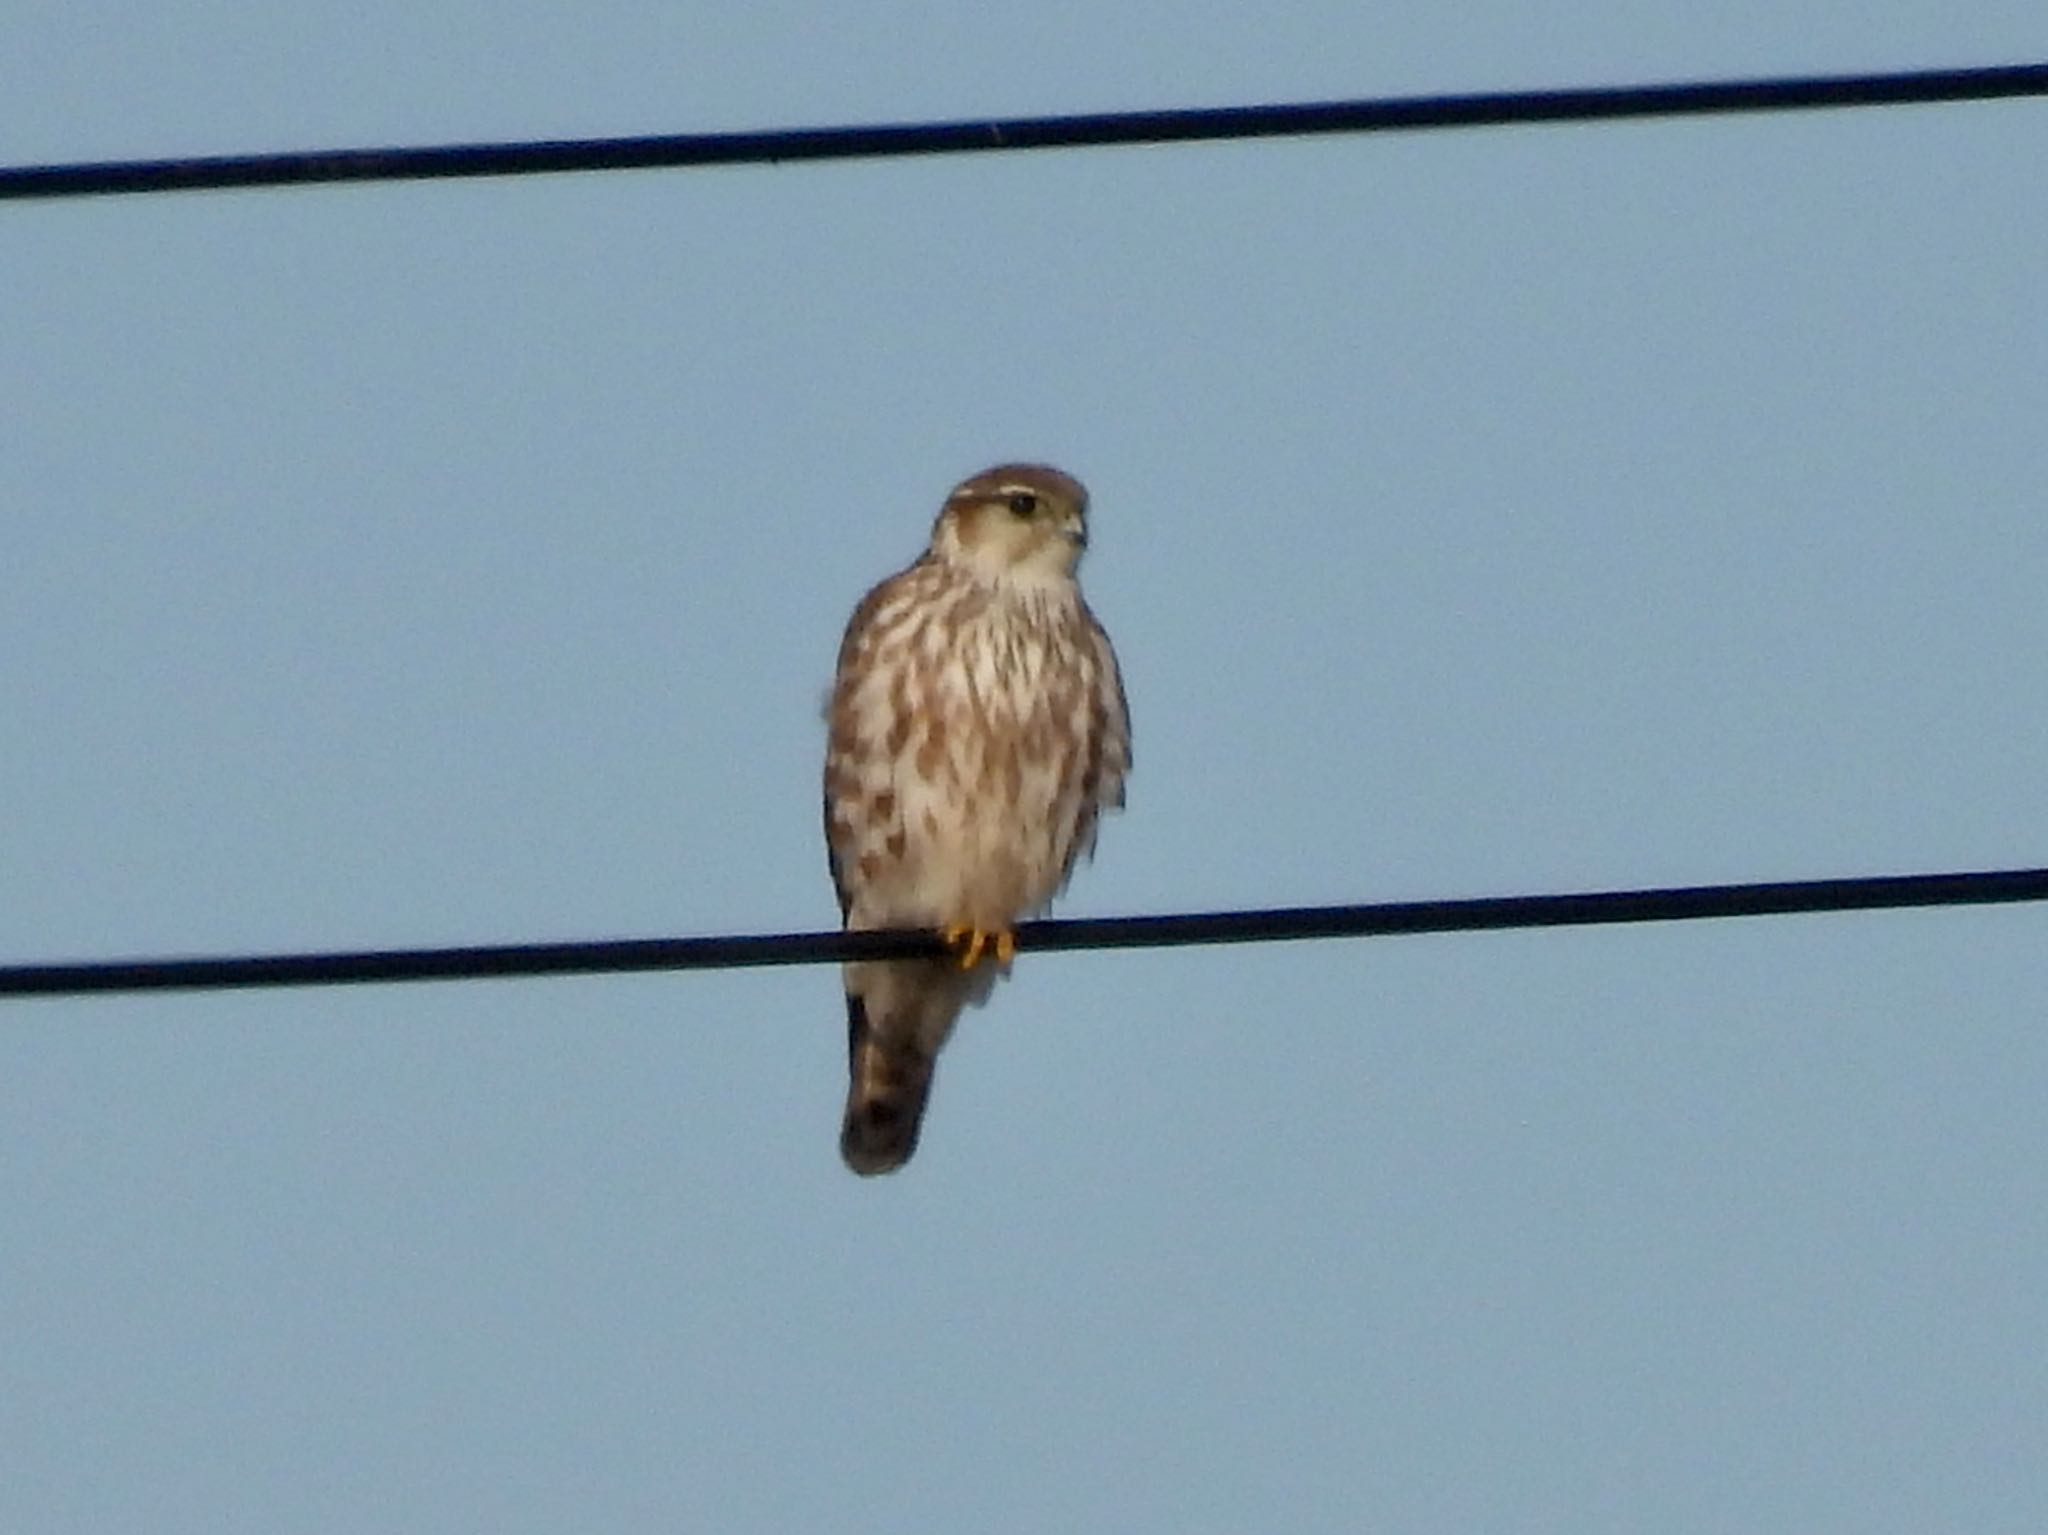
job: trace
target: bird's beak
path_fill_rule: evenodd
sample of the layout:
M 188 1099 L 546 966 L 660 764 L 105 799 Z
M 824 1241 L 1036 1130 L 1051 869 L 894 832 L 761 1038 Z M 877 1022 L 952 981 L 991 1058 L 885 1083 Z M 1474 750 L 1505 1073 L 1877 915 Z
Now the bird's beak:
M 1085 524 L 1076 516 L 1064 522 L 1060 530 L 1063 536 L 1078 548 L 1085 548 L 1088 540 Z

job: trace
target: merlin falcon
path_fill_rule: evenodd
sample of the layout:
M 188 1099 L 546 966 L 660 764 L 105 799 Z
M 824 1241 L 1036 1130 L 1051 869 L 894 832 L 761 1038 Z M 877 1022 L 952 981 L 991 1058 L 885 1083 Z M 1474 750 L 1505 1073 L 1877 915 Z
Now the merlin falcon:
M 965 1005 L 985 1001 L 1014 956 L 1014 925 L 1045 910 L 1093 845 L 1100 811 L 1121 806 L 1131 758 L 1129 715 L 1111 642 L 1082 597 L 1075 573 L 1088 539 L 1086 490 L 1076 479 L 1047 465 L 1000 464 L 965 480 L 945 499 L 922 556 L 872 589 L 854 610 L 841 644 L 830 698 L 823 800 L 829 862 L 846 930 L 929 928 L 942 932 L 949 952 L 943 958 L 849 963 L 844 967 L 850 1082 L 841 1137 L 842 1158 L 862 1176 L 896 1171 L 915 1151 L 937 1056 Z

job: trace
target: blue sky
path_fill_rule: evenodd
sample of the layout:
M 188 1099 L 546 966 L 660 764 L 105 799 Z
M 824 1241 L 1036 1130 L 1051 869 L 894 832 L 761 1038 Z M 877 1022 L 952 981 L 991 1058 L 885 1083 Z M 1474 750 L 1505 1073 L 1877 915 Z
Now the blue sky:
M 914 554 L 948 485 L 994 459 L 1049 458 L 1094 492 L 1087 588 L 1122 654 L 1137 734 L 1131 798 L 1060 910 L 1096 914 L 2041 863 L 2048 846 L 2048 433 L 2048 207 L 2037 193 L 2048 106 L 2033 102 L 1792 117 L 8 206 L 1 216 L 0 957 L 8 960 L 821 928 L 835 914 L 817 829 L 818 710 L 841 624 L 861 590 Z M 838 1165 L 844 1019 L 829 969 L 12 1004 L 0 1029 L 0 1523 L 18 1532 L 705 1529 L 2029 1530 L 2048 1520 L 2038 1425 L 2048 1416 L 2048 953 L 2041 910 L 2008 908 L 1032 959 L 948 1049 L 917 1162 L 875 1184 Z M 13 21 L 0 73 L 3 161 L 667 131 L 2043 59 L 2038 5 L 1436 7 L 1039 5 L 984 15 L 922 7 L 584 5 L 572 12 L 372 3 L 343 10 L 35 7 Z

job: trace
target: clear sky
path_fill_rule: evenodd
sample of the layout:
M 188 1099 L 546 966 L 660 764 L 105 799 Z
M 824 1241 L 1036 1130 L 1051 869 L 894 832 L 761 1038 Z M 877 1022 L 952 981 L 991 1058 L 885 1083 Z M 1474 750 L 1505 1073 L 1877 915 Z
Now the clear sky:
M 1121 649 L 1137 730 L 1130 800 L 1060 910 L 1096 914 L 2042 863 L 2048 774 L 2048 103 L 1809 116 L 5 206 L 0 226 L 0 959 L 818 929 L 835 917 L 818 831 L 819 706 L 841 624 L 863 588 L 910 557 L 955 478 L 1008 456 L 1057 461 L 1094 491 L 1087 589 Z M 837 1161 L 844 1016 L 830 969 L 12 1004 L 0 1009 L 0 1527 L 13 1535 L 468 1531 L 2040 1531 L 2048 1512 L 2048 910 L 2015 908 L 1024 959 L 946 1054 L 919 1158 L 898 1178 L 860 1182 Z M 2035 60 L 2048 56 L 2039 1 L 1578 5 L 694 5 L 190 4 L 16 6 L 0 56 L 0 162 L 687 130 Z

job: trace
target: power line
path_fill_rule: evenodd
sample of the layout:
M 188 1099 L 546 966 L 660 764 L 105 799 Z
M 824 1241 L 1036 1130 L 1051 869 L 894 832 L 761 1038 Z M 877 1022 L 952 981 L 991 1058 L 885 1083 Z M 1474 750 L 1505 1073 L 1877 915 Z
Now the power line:
M 725 165 L 1177 142 L 1952 102 L 2048 95 L 2048 62 L 2015 66 L 1422 96 L 985 120 L 295 152 L 0 168 L 0 200 L 292 185 Z
M 1595 925 L 2048 900 L 2048 868 L 2020 869 L 1131 917 L 1044 921 L 1022 924 L 1015 934 L 1020 952 L 1154 947 Z M 0 995 L 39 996 L 716 969 L 932 956 L 947 952 L 937 934 L 923 929 L 547 943 L 443 948 L 84 962 L 0 967 Z

